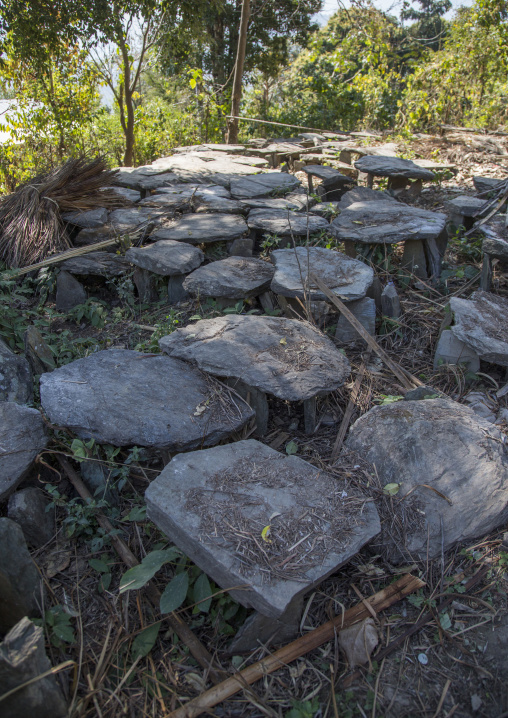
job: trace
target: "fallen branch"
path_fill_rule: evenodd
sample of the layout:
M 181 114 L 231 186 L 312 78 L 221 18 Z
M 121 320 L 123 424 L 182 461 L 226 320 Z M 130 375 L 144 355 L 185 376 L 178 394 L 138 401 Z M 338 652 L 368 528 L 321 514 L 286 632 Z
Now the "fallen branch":
M 365 357 L 357 376 L 353 387 L 351 393 L 349 401 L 340 426 L 338 434 L 331 453 L 330 460 L 333 463 L 336 459 L 342 447 L 346 433 L 350 423 L 351 418 L 355 408 L 356 402 L 363 380 L 366 368 L 366 363 L 370 357 L 370 350 Z
M 254 683 L 275 670 L 286 667 L 289 663 L 333 639 L 339 631 L 370 616 L 369 612 L 362 601 L 339 616 L 329 621 L 263 659 L 255 663 L 220 683 L 171 713 L 169 718 L 195 718 L 240 691 L 247 685 Z M 395 582 L 366 600 L 377 613 L 389 607 L 406 596 L 423 587 L 425 582 L 407 573 Z
M 224 674 L 220 669 L 213 667 L 214 661 L 212 656 L 178 614 L 172 613 L 165 617 L 170 627 L 178 636 L 183 643 L 187 645 L 193 657 L 209 674 L 212 681 L 217 682 L 223 678 Z M 77 473 L 65 458 L 58 455 L 58 461 L 72 484 L 83 500 L 92 500 L 93 497 Z M 123 540 L 116 535 L 112 533 L 111 542 L 115 550 L 125 564 L 130 568 L 140 563 Z M 152 604 L 158 611 L 160 602 L 160 593 L 153 583 L 150 582 L 143 588 Z M 114 528 L 110 521 L 102 513 L 98 513 L 96 517 L 99 524 L 105 531 L 112 532 Z
M 389 356 L 379 345 L 347 307 L 331 290 L 320 278 L 313 274 L 309 276 L 310 281 L 315 284 L 328 299 L 346 318 L 365 341 L 370 348 L 377 354 L 407 390 L 424 385 L 421 381 L 408 372 L 392 360 Z
M 14 276 L 20 276 L 39 269 L 56 264 L 71 258 L 84 255 L 91 252 L 98 251 L 118 243 L 118 238 L 106 240 L 101 242 L 80 248 L 71 249 L 53 256 L 47 259 L 32 265 L 19 269 L 10 270 L 14 273 Z
M 279 126 L 297 129 L 301 129 L 321 133 L 325 132 L 331 134 L 342 135 L 346 137 L 350 137 L 348 133 L 342 131 L 318 129 L 310 127 L 293 125 L 272 121 L 268 121 L 260 119 L 247 117 L 236 116 L 232 115 L 228 115 L 226 118 L 253 122 L 257 122 L 262 124 Z

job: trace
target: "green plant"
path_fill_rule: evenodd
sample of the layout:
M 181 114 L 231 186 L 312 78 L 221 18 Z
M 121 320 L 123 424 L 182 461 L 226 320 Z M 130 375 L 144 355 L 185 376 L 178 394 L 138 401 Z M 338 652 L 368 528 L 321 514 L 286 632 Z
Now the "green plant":
M 83 319 L 88 320 L 95 328 L 102 328 L 105 324 L 107 313 L 107 304 L 102 300 L 90 298 L 86 302 L 75 307 L 68 312 L 69 316 L 79 325 Z
M 112 580 L 111 567 L 114 565 L 115 561 L 114 557 L 106 553 L 101 556 L 101 558 L 93 558 L 89 560 L 89 566 L 100 574 L 99 582 L 97 588 L 98 592 L 101 593 L 109 589 Z
M 76 639 L 73 627 L 71 623 L 71 617 L 62 605 L 56 605 L 45 611 L 43 618 L 33 618 L 32 620 L 35 624 L 44 628 L 48 635 L 51 644 L 56 648 L 60 648 L 65 644 L 71 645 L 75 643 Z
M 319 708 L 319 701 L 317 697 L 315 697 L 311 700 L 301 701 L 295 699 L 291 699 L 292 707 L 289 711 L 285 713 L 285 718 L 314 718 L 315 715 Z
M 260 257 L 266 257 L 272 249 L 276 249 L 279 245 L 282 240 L 282 238 L 275 234 L 267 233 L 263 235 L 263 240 L 261 243 L 261 250 Z

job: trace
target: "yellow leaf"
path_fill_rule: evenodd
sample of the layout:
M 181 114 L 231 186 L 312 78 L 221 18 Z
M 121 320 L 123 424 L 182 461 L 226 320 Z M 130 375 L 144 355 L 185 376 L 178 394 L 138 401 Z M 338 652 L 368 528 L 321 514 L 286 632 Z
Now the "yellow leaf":
M 262 529 L 261 536 L 264 541 L 268 543 L 272 543 L 272 542 L 268 537 L 270 533 L 271 527 L 269 524 Z
M 286 337 L 285 337 L 280 340 L 280 344 L 285 345 L 287 344 L 287 340 Z

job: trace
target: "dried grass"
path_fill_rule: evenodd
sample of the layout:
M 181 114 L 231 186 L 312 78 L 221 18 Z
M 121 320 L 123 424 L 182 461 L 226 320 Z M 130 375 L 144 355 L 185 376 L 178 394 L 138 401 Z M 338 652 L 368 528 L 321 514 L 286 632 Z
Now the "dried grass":
M 116 172 L 107 169 L 106 161 L 101 157 L 90 160 L 86 156 L 68 160 L 60 167 L 43 176 L 37 176 L 0 201 L 0 259 L 4 261 L 9 268 L 17 268 L 36 263 L 55 253 L 69 249 L 72 245 L 61 216 L 61 212 L 85 211 L 101 207 L 118 207 L 126 203 L 114 190 L 106 189 L 112 182 Z

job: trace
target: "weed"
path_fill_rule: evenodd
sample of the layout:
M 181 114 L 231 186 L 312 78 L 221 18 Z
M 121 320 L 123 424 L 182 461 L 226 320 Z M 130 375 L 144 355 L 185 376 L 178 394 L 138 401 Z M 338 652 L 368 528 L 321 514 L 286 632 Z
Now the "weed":
M 76 641 L 75 633 L 71 623 L 71 617 L 62 605 L 56 605 L 45 611 L 43 618 L 33 618 L 32 621 L 37 625 L 44 628 L 48 635 L 51 644 L 56 648 L 60 648 L 65 644 L 73 645 Z
M 263 240 L 261 243 L 261 250 L 260 257 L 266 257 L 272 249 L 276 249 L 279 245 L 282 240 L 282 238 L 275 234 L 267 233 L 263 235 Z
M 107 314 L 106 302 L 102 300 L 90 298 L 86 302 L 75 307 L 68 312 L 69 317 L 73 319 L 79 325 L 83 319 L 88 320 L 93 327 L 100 328 L 104 327 Z

